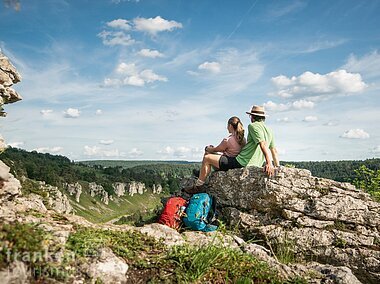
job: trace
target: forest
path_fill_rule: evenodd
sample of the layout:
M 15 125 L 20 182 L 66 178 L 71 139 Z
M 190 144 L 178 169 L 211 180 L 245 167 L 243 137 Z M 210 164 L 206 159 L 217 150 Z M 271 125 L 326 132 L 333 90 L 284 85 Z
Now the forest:
M 24 176 L 35 180 L 44 181 L 49 184 L 60 187 L 64 182 L 69 183 L 73 183 L 78 181 L 95 182 L 102 185 L 112 195 L 112 183 L 117 182 L 122 182 L 137 181 L 145 183 L 148 188 L 153 186 L 153 184 L 161 184 L 164 190 L 168 193 L 173 193 L 179 189 L 180 180 L 186 176 L 191 176 L 195 170 L 199 169 L 201 163 L 193 163 L 181 161 L 108 161 L 74 162 L 63 156 L 39 153 L 35 151 L 30 152 L 23 150 L 10 147 L 0 154 L 0 158 L 10 167 L 16 177 Z M 298 162 L 284 161 L 280 163 L 287 166 L 307 169 L 311 171 L 314 176 L 327 178 L 342 182 L 350 182 L 362 187 L 370 186 L 372 191 L 378 191 L 378 187 L 376 181 L 380 175 L 380 159 L 368 159 L 361 161 L 332 161 L 310 162 Z M 371 180 L 373 183 L 365 182 L 366 180 Z

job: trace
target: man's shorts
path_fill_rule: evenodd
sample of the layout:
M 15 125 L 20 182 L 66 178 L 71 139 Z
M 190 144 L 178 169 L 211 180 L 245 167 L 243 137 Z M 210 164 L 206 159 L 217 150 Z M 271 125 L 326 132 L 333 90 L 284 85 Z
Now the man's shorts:
M 219 170 L 226 171 L 230 169 L 240 168 L 244 167 L 236 160 L 236 157 L 231 157 L 223 155 L 222 155 L 219 160 Z

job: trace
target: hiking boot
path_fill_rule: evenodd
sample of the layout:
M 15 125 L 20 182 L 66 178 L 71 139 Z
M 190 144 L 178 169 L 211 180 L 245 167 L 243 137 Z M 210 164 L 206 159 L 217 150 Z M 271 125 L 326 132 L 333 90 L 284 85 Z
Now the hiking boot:
M 204 187 L 203 185 L 201 186 L 196 186 L 195 184 L 184 188 L 183 187 L 183 191 L 189 194 L 194 194 L 199 193 L 203 191 L 204 191 Z

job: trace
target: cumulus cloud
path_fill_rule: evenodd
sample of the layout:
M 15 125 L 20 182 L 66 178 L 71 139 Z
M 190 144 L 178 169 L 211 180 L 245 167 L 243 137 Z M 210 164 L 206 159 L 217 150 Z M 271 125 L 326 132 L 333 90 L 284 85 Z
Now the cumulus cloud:
M 314 108 L 315 103 L 310 101 L 304 100 L 297 100 L 299 101 L 290 102 L 285 104 L 281 103 L 275 103 L 271 101 L 269 101 L 263 104 L 264 108 L 269 111 L 278 112 L 293 110 L 311 109 Z
M 122 62 L 116 67 L 115 72 L 119 78 L 106 78 L 104 81 L 104 85 L 110 87 L 125 85 L 129 85 L 139 87 L 143 87 L 147 83 L 152 83 L 157 81 L 166 82 L 169 80 L 165 77 L 155 73 L 150 69 L 145 69 L 141 71 L 137 67 L 134 62 L 129 64 Z
M 158 32 L 167 31 L 171 31 L 178 28 L 182 28 L 182 24 L 173 20 L 169 21 L 165 19 L 164 20 L 161 16 L 157 16 L 154 18 L 136 18 L 133 20 L 134 26 L 137 31 L 140 31 L 147 32 L 153 35 L 157 34 Z
M 319 119 L 315 116 L 307 116 L 302 120 L 305 122 L 313 122 L 318 120 Z
M 18 142 L 13 142 L 7 143 L 7 145 L 13 148 L 19 148 L 24 145 L 24 142 L 20 142 L 22 141 Z
M 72 108 L 68 108 L 65 112 L 64 110 L 64 117 L 69 118 L 78 118 L 80 115 L 80 111 L 77 109 Z
M 198 66 L 198 69 L 201 70 L 205 70 L 215 74 L 220 72 L 221 70 L 221 64 L 217 62 L 210 62 L 206 61 Z
M 54 146 L 56 147 L 42 147 L 34 149 L 34 151 L 36 151 L 42 153 L 52 153 L 54 154 L 59 153 L 63 151 L 63 148 L 58 146 Z
M 95 113 L 97 115 L 102 115 L 103 113 L 103 111 L 101 109 L 97 109 Z
M 47 117 L 54 112 L 52 111 L 54 110 L 48 109 L 44 109 L 46 110 L 41 110 L 40 112 L 43 117 Z
M 361 58 L 359 58 L 352 54 L 349 57 L 346 63 L 343 67 L 343 68 L 348 70 L 352 72 L 362 73 L 365 77 L 371 78 L 376 77 L 380 77 L 380 56 L 379 52 L 376 50 L 366 55 L 365 55 Z
M 128 31 L 131 30 L 131 25 L 130 27 L 129 21 L 128 21 L 124 19 L 115 19 L 117 20 L 112 20 L 114 21 L 107 22 L 107 26 L 112 27 L 110 28 L 115 28 Z
M 145 49 L 141 49 L 137 54 L 144 57 L 153 58 L 161 57 L 165 56 L 163 54 L 156 50 Z
M 84 153 L 82 153 L 86 156 L 97 157 L 119 157 L 125 155 L 122 153 L 120 153 L 118 149 L 113 149 L 107 150 L 100 148 L 102 147 L 95 146 L 91 147 L 86 145 L 85 147 L 84 145 Z
M 341 136 L 342 138 L 353 139 L 367 139 L 371 136 L 369 134 L 362 129 L 352 129 L 345 131 Z
M 114 140 L 100 140 L 99 143 L 103 145 L 110 145 L 114 143 Z
M 132 148 L 130 152 L 129 150 L 128 156 L 129 154 L 129 157 L 133 158 L 140 157 L 143 155 L 143 152 L 137 148 Z
M 334 126 L 338 125 L 339 122 L 337 121 L 329 121 L 323 125 L 328 126 Z
M 196 147 L 194 148 L 184 146 L 180 146 L 175 148 L 169 147 L 171 146 L 166 146 L 166 147 L 156 152 L 166 157 L 171 156 L 177 159 L 193 158 L 196 157 L 198 158 L 202 156 L 204 152 L 204 150 Z
M 119 45 L 124 46 L 129 46 L 134 44 L 135 40 L 128 34 L 122 31 L 115 31 L 117 32 L 111 31 L 103 31 L 97 35 L 101 38 L 104 45 L 111 46 Z
M 350 73 L 345 70 L 338 70 L 322 75 L 317 73 L 313 73 L 308 71 L 302 74 L 298 77 L 294 76 L 290 78 L 282 75 L 271 78 L 272 83 L 277 87 L 277 91 L 273 94 L 285 98 L 290 98 L 296 96 L 313 96 L 337 94 L 346 95 L 358 93 L 362 92 L 367 86 L 359 73 Z

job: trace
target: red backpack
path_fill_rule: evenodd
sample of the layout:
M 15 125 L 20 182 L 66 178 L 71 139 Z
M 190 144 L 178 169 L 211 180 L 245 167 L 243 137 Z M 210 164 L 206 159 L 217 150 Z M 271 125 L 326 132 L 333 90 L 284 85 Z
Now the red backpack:
M 167 200 L 167 201 L 163 210 L 159 218 L 158 223 L 166 225 L 177 230 L 180 228 L 181 224 L 181 216 L 184 212 L 184 210 L 187 204 L 187 200 L 181 197 L 172 197 Z

